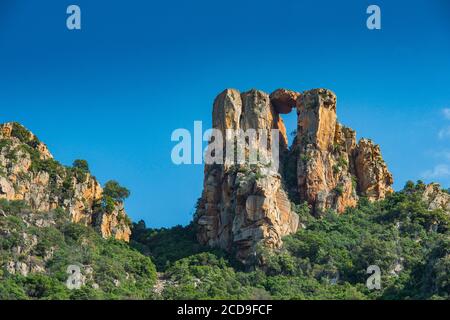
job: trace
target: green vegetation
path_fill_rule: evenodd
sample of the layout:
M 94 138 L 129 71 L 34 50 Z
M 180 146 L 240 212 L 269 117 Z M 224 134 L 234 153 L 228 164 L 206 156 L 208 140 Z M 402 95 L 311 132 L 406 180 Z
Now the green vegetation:
M 23 211 L 25 209 L 27 209 L 27 204 L 23 201 L 8 201 L 4 199 L 0 199 L 0 210 L 2 210 L 5 214 L 12 215 L 16 215 Z
M 357 189 L 358 185 L 357 177 L 353 175 L 351 177 L 352 183 L 352 187 L 355 191 Z
M 74 161 L 72 167 L 81 171 L 86 172 L 84 173 L 89 173 L 90 171 L 88 163 L 86 160 L 82 160 L 78 159 Z
M 337 163 L 333 165 L 333 172 L 336 174 L 340 172 L 344 169 L 348 167 L 348 161 L 342 156 L 340 156 L 337 161 Z
M 116 181 L 108 181 L 105 185 L 103 191 L 103 197 L 102 204 L 103 208 L 106 212 L 111 213 L 116 208 L 116 204 L 124 201 L 130 195 L 130 191 L 124 187 L 123 187 Z
M 21 142 L 26 143 L 30 140 L 31 135 L 29 131 L 24 127 L 18 123 L 13 123 L 12 128 L 11 136 L 14 137 L 18 138 Z
M 131 245 L 143 253 L 151 257 L 155 263 L 158 271 L 163 271 L 174 262 L 178 260 L 192 255 L 206 251 L 211 249 L 200 246 L 197 242 L 193 225 L 190 225 L 186 227 L 176 226 L 172 228 L 152 229 L 147 229 L 144 221 L 140 221 L 133 224 Z
M 300 158 L 304 165 L 305 165 L 311 160 L 311 156 L 310 156 L 306 154 L 301 154 Z
M 71 171 L 71 175 L 76 177 L 77 181 L 80 182 L 85 182 L 87 178 L 87 177 L 90 173 L 90 171 L 88 163 L 86 160 L 82 160 L 78 159 L 73 162 L 72 168 L 67 169 Z
M 2 267 L 0 271 L 0 300 L 7 299 L 147 299 L 153 297 L 152 288 L 156 279 L 156 268 L 149 258 L 132 249 L 125 243 L 113 240 L 105 240 L 91 228 L 71 223 L 68 219 L 68 214 L 60 209 L 47 213 L 31 213 L 22 202 L 8 202 L 2 199 L 0 206 L 5 215 L 0 214 L 0 260 Z M 82 273 L 85 277 L 85 284 L 80 290 L 68 290 L 65 284 L 68 277 L 67 267 L 74 264 L 79 265 Z M 17 263 L 21 263 L 28 274 L 24 274 L 16 268 L 16 272 L 11 272 Z M 41 219 L 46 222 L 38 227 L 35 219 Z
M 134 226 L 140 236 L 134 239 L 134 246 L 154 258 L 164 257 L 156 264 L 168 282 L 160 297 L 168 299 L 254 299 L 258 298 L 273 299 L 449 299 L 450 285 L 448 278 L 450 271 L 450 245 L 449 234 L 450 216 L 442 210 L 429 211 L 421 199 L 422 184 L 408 184 L 402 192 L 395 193 L 382 201 L 371 203 L 362 198 L 357 208 L 348 209 L 345 214 L 340 215 L 330 212 L 321 219 L 310 217 L 306 204 L 293 206 L 294 211 L 298 212 L 306 228 L 284 239 L 284 248 L 274 253 L 261 248 L 257 251 L 262 265 L 251 271 L 242 268 L 221 253 L 207 252 L 199 253 L 191 226 L 159 231 L 146 229 L 143 223 Z M 367 267 L 371 265 L 379 265 L 382 273 L 382 290 L 370 290 L 366 288 Z
M 12 143 L 11 140 L 7 139 L 0 139 L 0 150 L 4 149 L 3 148 L 11 146 Z
M 40 143 L 39 139 L 30 133 L 25 127 L 18 123 L 13 123 L 12 129 L 11 136 L 16 138 L 23 143 L 28 145 L 33 148 L 36 148 Z
M 92 228 L 70 222 L 69 213 L 61 208 L 48 212 L 31 212 L 25 202 L 0 200 L 0 300 L 5 299 L 450 299 L 450 239 L 449 235 L 450 215 L 442 210 L 429 210 L 421 198 L 426 186 L 421 180 L 416 183 L 409 181 L 402 192 L 393 193 L 384 200 L 372 203 L 361 197 L 357 207 L 348 209 L 342 216 L 330 211 L 320 218 L 311 217 L 309 205 L 296 200 L 291 209 L 298 214 L 303 228 L 295 234 L 284 238 L 284 247 L 273 252 L 259 246 L 254 259 L 261 263 L 257 266 L 244 267 L 223 251 L 198 245 L 194 225 L 149 230 L 143 221 L 133 224 L 133 232 L 130 244 L 113 240 L 105 240 Z M 37 149 L 38 141 L 19 125 L 15 125 L 11 134 L 25 144 L 13 147 L 10 140 L 0 140 L 0 148 L 8 159 L 18 160 L 29 155 L 31 162 L 31 173 L 21 173 L 29 176 L 19 178 L 25 180 L 40 172 L 48 172 L 50 193 L 58 198 L 59 204 L 75 195 L 76 182 L 85 182 L 90 175 L 89 166 L 85 160 L 75 160 L 72 167 L 65 167 L 53 159 L 44 159 Z M 111 212 L 130 195 L 130 191 L 115 181 L 105 183 L 102 202 L 95 206 L 93 220 L 98 213 Z M 297 161 L 299 157 L 305 164 L 310 160 L 308 156 L 294 151 L 284 155 L 289 158 L 283 171 L 285 186 L 291 196 L 296 194 L 297 178 Z M 67 266 L 80 265 L 85 284 L 78 290 L 68 290 L 65 284 L 68 277 Z M 379 266 L 382 273 L 382 290 L 370 290 L 366 287 L 367 269 L 371 265 Z M 263 177 L 258 167 L 236 166 L 235 170 L 247 175 L 249 180 Z M 336 163 L 336 171 L 349 165 L 343 157 Z M 131 225 L 129 217 L 118 215 L 119 221 Z M 343 186 L 339 185 L 334 192 L 342 194 Z M 352 176 L 352 184 L 355 189 L 358 181 Z M 0 176 L 7 172 L 5 167 L 0 169 Z
M 344 192 L 344 188 L 342 184 L 338 184 L 335 188 L 334 190 L 338 196 L 342 196 Z
M 348 163 L 347 159 L 344 159 L 346 158 L 342 156 L 338 158 L 338 163 L 337 163 L 339 167 L 344 168 L 348 167 Z
M 105 184 L 103 192 L 105 196 L 112 198 L 113 200 L 122 202 L 127 198 L 129 197 L 130 193 L 130 191 L 124 187 L 123 187 L 116 181 L 109 181 Z
M 249 299 L 254 289 L 241 283 L 239 276 L 234 269 L 229 266 L 225 259 L 210 253 L 200 253 L 177 261 L 167 269 L 165 276 L 175 285 L 170 285 L 162 292 L 162 297 L 166 299 Z

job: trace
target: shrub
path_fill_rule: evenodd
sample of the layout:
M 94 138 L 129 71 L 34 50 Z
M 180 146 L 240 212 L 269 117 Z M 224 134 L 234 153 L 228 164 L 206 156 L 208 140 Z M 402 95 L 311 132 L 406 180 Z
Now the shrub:
M 40 143 L 39 139 L 30 133 L 25 127 L 18 123 L 13 123 L 12 132 L 11 131 L 11 136 L 18 138 L 21 142 L 28 145 L 33 148 L 36 148 Z
M 30 139 L 31 135 L 29 131 L 24 127 L 18 123 L 13 123 L 12 129 L 11 136 L 14 137 L 18 138 L 22 143 L 28 143 L 28 142 Z
M 112 213 L 114 210 L 116 206 L 116 203 L 112 197 L 108 196 L 103 196 L 103 206 L 104 210 L 108 213 Z
M 203 247 L 197 242 L 194 226 L 190 225 L 186 227 L 180 226 L 176 226 L 171 228 L 153 229 L 147 229 L 144 221 L 140 220 L 137 224 L 133 224 L 131 245 L 145 254 L 151 256 L 158 269 L 162 271 L 175 261 L 191 255 L 211 249 Z
M 0 199 L 0 209 L 4 211 L 6 214 L 17 215 L 22 212 L 26 209 L 30 209 L 26 202 L 20 200 L 10 201 L 9 201 L 5 199 Z
M 303 163 L 306 164 L 311 160 L 311 156 L 310 156 L 306 154 L 301 154 L 300 158 Z
M 126 188 L 121 186 L 117 181 L 112 180 L 110 181 L 109 181 L 105 184 L 103 192 L 104 196 L 109 197 L 115 201 L 122 202 L 127 198 L 129 197 L 130 193 L 130 191 Z
M 343 185 L 340 184 L 336 186 L 334 190 L 338 196 L 342 196 L 344 192 L 344 188 Z
M 6 147 L 10 147 L 12 143 L 11 140 L 7 139 L 0 139 L 0 150 L 1 150 Z
M 89 166 L 87 161 L 86 160 L 82 160 L 78 159 L 73 162 L 73 168 L 78 169 L 83 172 L 88 173 L 90 172 Z

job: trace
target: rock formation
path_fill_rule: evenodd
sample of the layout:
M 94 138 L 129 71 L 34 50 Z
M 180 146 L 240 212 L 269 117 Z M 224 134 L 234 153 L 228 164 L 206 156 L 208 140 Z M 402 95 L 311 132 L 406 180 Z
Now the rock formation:
M 292 109 L 296 107 L 296 102 L 300 95 L 300 93 L 284 89 L 278 89 L 270 95 L 270 99 L 275 109 L 275 111 L 281 114 L 286 114 L 291 113 Z
M 278 129 L 280 133 L 279 146 L 280 169 L 276 170 L 261 163 L 255 165 L 241 164 L 209 164 L 205 166 L 204 181 L 204 190 L 198 204 L 195 221 L 198 228 L 198 238 L 200 243 L 220 247 L 230 252 L 235 252 L 237 258 L 245 264 L 255 263 L 257 249 L 260 245 L 270 248 L 279 248 L 282 244 L 282 237 L 297 231 L 299 224 L 299 217 L 291 209 L 291 202 L 287 194 L 294 193 L 299 202 L 308 202 L 312 214 L 319 216 L 331 208 L 341 214 L 345 208 L 355 206 L 360 195 L 365 196 L 370 200 L 383 199 L 392 189 L 393 179 L 382 158 L 379 147 L 365 138 L 356 143 L 356 135 L 354 131 L 337 123 L 335 94 L 325 89 L 316 89 L 300 93 L 282 89 L 278 89 L 270 95 L 257 90 L 242 93 L 233 89 L 227 89 L 216 98 L 213 109 L 213 127 L 220 130 L 224 136 L 227 129 L 262 129 L 266 130 Z M 290 112 L 295 106 L 297 110 L 298 118 L 297 134 L 290 150 L 288 149 L 286 131 L 281 115 Z M 295 179 L 287 179 L 288 174 Z M 226 156 L 226 147 L 222 152 Z
M 204 189 L 203 195 L 199 202 L 196 217 L 196 222 L 198 226 L 198 238 L 201 243 L 220 247 L 230 251 L 236 251 L 236 257 L 245 263 L 252 263 L 255 250 L 259 243 L 272 248 L 280 247 L 282 237 L 297 230 L 299 221 L 298 216 L 291 211 L 291 205 L 285 192 L 282 187 L 282 178 L 279 172 L 265 165 L 259 164 L 252 166 L 245 164 L 222 165 L 218 164 L 205 165 Z M 287 139 L 284 125 L 278 113 L 274 109 L 269 97 L 266 93 L 255 90 L 243 93 L 233 89 L 228 89 L 221 93 L 214 102 L 213 117 L 213 127 L 222 131 L 225 137 L 225 129 L 259 129 L 263 130 L 280 129 L 280 149 L 287 149 Z
M 60 208 L 68 211 L 73 222 L 91 225 L 98 229 L 104 237 L 113 237 L 120 240 L 129 241 L 131 232 L 122 203 L 117 202 L 111 212 L 106 212 L 101 206 L 103 194 L 103 189 L 96 179 L 90 173 L 74 168 L 65 167 L 54 160 L 46 145 L 41 142 L 30 132 L 18 123 L 7 123 L 0 126 L 0 199 L 25 201 L 35 212 L 46 212 Z
M 298 191 L 300 199 L 306 201 L 310 204 L 315 215 L 321 215 L 328 209 L 333 209 L 341 213 L 348 207 L 355 206 L 360 195 L 365 196 L 372 201 L 382 199 L 392 191 L 393 178 L 381 156 L 380 148 L 369 140 L 363 138 L 356 144 L 356 135 L 354 131 L 338 123 L 336 115 L 336 97 L 334 93 L 325 89 L 314 89 L 303 93 L 297 101 L 298 125 L 296 142 L 293 148 L 298 156 L 297 163 Z
M 441 209 L 450 214 L 450 194 L 442 190 L 440 185 L 436 183 L 432 183 L 425 186 L 422 196 L 422 198 L 427 205 L 428 203 L 428 209 L 431 210 Z

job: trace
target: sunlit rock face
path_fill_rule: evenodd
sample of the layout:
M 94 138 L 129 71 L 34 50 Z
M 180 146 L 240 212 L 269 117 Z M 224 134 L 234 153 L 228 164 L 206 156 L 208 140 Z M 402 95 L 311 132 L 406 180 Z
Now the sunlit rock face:
M 442 189 L 440 185 L 436 183 L 432 183 L 425 186 L 422 196 L 423 201 L 428 205 L 428 210 L 434 210 L 441 209 L 445 211 L 446 213 L 450 214 L 450 194 Z
M 213 107 L 213 127 L 221 131 L 226 142 L 226 129 L 234 129 L 279 130 L 279 166 L 276 170 L 264 163 L 253 165 L 229 163 L 211 164 L 205 165 L 203 194 L 199 201 L 195 219 L 199 243 L 219 247 L 234 253 L 239 260 L 245 264 L 254 264 L 259 246 L 271 249 L 280 248 L 282 244 L 282 237 L 297 231 L 299 227 L 299 217 L 291 209 L 291 199 L 287 196 L 294 194 L 297 202 L 308 202 L 312 214 L 319 216 L 331 209 L 339 213 L 344 212 L 345 208 L 355 206 L 361 194 L 371 200 L 381 199 L 391 192 L 393 180 L 381 155 L 379 147 L 366 138 L 356 143 L 356 132 L 338 123 L 336 113 L 337 98 L 334 93 L 326 89 L 315 89 L 300 93 L 285 89 L 278 89 L 269 95 L 259 90 L 252 90 L 242 93 L 234 89 L 227 89 L 215 99 Z M 281 116 L 296 109 L 298 116 L 297 132 L 292 147 L 288 148 L 286 129 Z M 292 186 L 286 180 L 287 175 L 294 176 Z M 221 151 L 225 158 L 227 151 L 225 147 Z M 275 156 L 268 150 L 266 156 Z
M 356 134 L 352 129 L 345 127 L 337 122 L 336 109 L 336 95 L 328 89 L 314 89 L 303 93 L 297 101 L 298 125 L 295 149 L 299 155 L 297 162 L 298 192 L 301 200 L 307 201 L 311 205 L 313 214 L 322 215 L 326 210 L 331 209 L 341 213 L 348 207 L 355 206 L 359 197 L 364 196 L 373 201 L 381 199 L 393 191 L 391 187 L 393 179 L 381 155 L 380 148 L 367 139 L 362 139 L 356 144 Z
M 72 221 L 86 225 L 91 225 L 98 229 L 105 238 L 113 237 L 119 240 L 129 241 L 131 232 L 126 213 L 121 203 L 116 203 L 112 212 L 105 212 L 99 209 L 103 194 L 103 189 L 97 180 L 89 173 L 81 173 L 65 167 L 54 160 L 46 145 L 38 140 L 35 135 L 19 124 L 15 123 L 0 124 L 0 199 L 25 201 L 37 213 L 46 212 L 60 208 L 68 212 Z
M 203 195 L 199 202 L 196 218 L 196 223 L 198 227 L 198 238 L 201 243 L 220 247 L 230 252 L 235 252 L 238 259 L 245 263 L 252 263 L 257 245 L 261 244 L 270 248 L 279 248 L 282 242 L 281 237 L 294 232 L 298 229 L 298 216 L 292 212 L 289 200 L 282 186 L 282 177 L 278 171 L 263 163 L 258 163 L 254 165 L 242 164 L 214 164 L 205 166 Z M 213 127 L 222 131 L 225 137 L 225 129 L 244 130 L 252 129 L 266 131 L 268 136 L 268 146 L 271 142 L 270 129 L 279 129 L 279 145 L 281 153 L 287 151 L 287 140 L 286 131 L 283 121 L 271 102 L 269 95 L 261 91 L 253 90 L 243 93 L 233 89 L 227 89 L 216 98 L 213 109 Z M 270 147 L 265 156 L 270 156 Z M 225 147 L 223 152 L 225 156 L 227 151 Z

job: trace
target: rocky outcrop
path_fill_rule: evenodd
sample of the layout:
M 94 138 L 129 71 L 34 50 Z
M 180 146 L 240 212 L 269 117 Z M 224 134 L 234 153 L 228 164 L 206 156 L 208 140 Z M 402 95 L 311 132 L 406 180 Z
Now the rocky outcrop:
M 196 217 L 196 223 L 198 227 L 198 238 L 201 243 L 220 247 L 228 251 L 234 251 L 238 259 L 245 263 L 252 263 L 255 258 L 253 254 L 258 244 L 273 248 L 281 247 L 281 237 L 296 231 L 298 226 L 298 216 L 291 211 L 291 206 L 286 194 L 282 187 L 282 179 L 279 172 L 266 164 L 258 163 L 253 165 L 245 164 L 214 164 L 205 166 L 204 190 L 202 197 L 199 201 Z M 225 134 L 226 129 L 241 130 L 253 129 L 266 131 L 270 138 L 270 129 L 280 129 L 280 148 L 285 151 L 287 147 L 287 138 L 282 120 L 271 103 L 268 95 L 262 91 L 253 90 L 241 94 L 237 90 L 229 89 L 220 94 L 214 102 L 213 119 L 213 126 Z M 223 151 L 225 158 L 228 152 L 225 147 Z
M 291 112 L 294 107 L 295 109 L 297 100 L 300 96 L 300 93 L 284 89 L 276 89 L 270 96 L 271 103 L 273 104 L 275 111 L 281 114 L 287 114 Z
M 312 214 L 319 216 L 331 208 L 341 214 L 348 207 L 356 206 L 359 196 L 365 196 L 371 200 L 381 199 L 391 192 L 393 180 L 381 156 L 380 149 L 369 140 L 363 139 L 357 144 L 354 131 L 338 123 L 336 113 L 336 95 L 327 89 L 316 89 L 300 93 L 283 89 L 278 89 L 270 95 L 257 90 L 242 93 L 232 88 L 221 93 L 215 100 L 213 110 L 213 127 L 221 131 L 225 137 L 226 129 L 261 129 L 265 130 L 278 129 L 280 133 L 278 159 L 280 163 L 280 170 L 276 170 L 261 163 L 250 165 L 238 163 L 219 163 L 205 165 L 204 190 L 198 204 L 195 221 L 198 228 L 198 238 L 201 243 L 220 247 L 230 252 L 235 252 L 238 259 L 247 264 L 254 262 L 258 245 L 270 248 L 279 248 L 282 244 L 282 237 L 298 230 L 299 218 L 291 209 L 291 203 L 286 191 L 302 202 L 306 201 L 310 206 Z M 290 112 L 295 106 L 297 110 L 298 120 L 297 134 L 290 150 L 288 150 L 286 131 L 281 115 Z M 219 152 L 225 157 L 229 150 L 225 148 Z M 265 154 L 275 161 L 273 154 Z M 287 179 L 287 175 L 294 176 L 294 179 Z M 232 139 L 232 144 L 239 143 Z
M 130 225 L 127 223 L 128 217 L 124 208 L 123 203 L 117 202 L 111 212 L 102 212 L 98 215 L 99 219 L 93 223 L 100 231 L 103 237 L 106 238 L 114 237 L 115 239 L 122 240 L 129 242 L 131 233 Z
M 429 210 L 441 209 L 450 214 L 450 194 L 442 189 L 440 185 L 436 183 L 433 183 L 426 185 L 422 194 L 422 198 L 427 205 Z
M 297 190 L 301 200 L 307 201 L 312 206 L 312 212 L 316 215 L 322 215 L 326 210 L 331 209 L 341 213 L 348 207 L 355 206 L 360 195 L 365 196 L 372 201 L 382 199 L 392 191 L 393 178 L 381 156 L 380 148 L 369 140 L 363 138 L 356 144 L 356 135 L 354 131 L 338 123 L 336 113 L 336 97 L 334 93 L 325 89 L 314 89 L 303 93 L 297 101 L 298 125 L 296 143 L 293 148 L 298 155 L 297 166 L 297 173 L 298 181 Z
M 73 222 L 91 225 L 99 229 L 104 237 L 115 237 L 116 239 L 128 241 L 131 232 L 122 203 L 116 203 L 113 212 L 106 212 L 101 205 L 103 194 L 103 189 L 96 179 L 88 172 L 75 168 L 64 167 L 54 160 L 46 145 L 39 141 L 37 137 L 19 124 L 15 123 L 0 124 L 0 199 L 25 201 L 35 212 L 46 212 L 61 208 L 69 212 Z
M 355 173 L 358 183 L 358 190 L 360 194 L 365 196 L 370 200 L 375 201 L 383 198 L 388 194 L 393 192 L 391 186 L 393 183 L 393 176 L 388 170 L 386 165 L 381 155 L 380 149 L 378 145 L 374 145 L 372 141 L 367 139 L 361 139 L 358 144 L 353 155 L 353 159 L 355 168 Z

